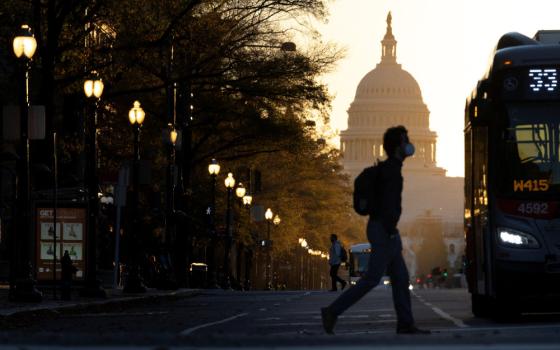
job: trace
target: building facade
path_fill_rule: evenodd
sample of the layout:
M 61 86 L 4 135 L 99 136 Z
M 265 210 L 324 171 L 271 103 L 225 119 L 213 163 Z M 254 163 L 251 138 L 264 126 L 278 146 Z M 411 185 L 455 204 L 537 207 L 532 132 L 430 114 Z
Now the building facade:
M 437 134 L 429 128 L 429 120 L 430 112 L 422 97 L 421 89 L 414 77 L 397 62 L 397 42 L 392 31 L 392 17 L 390 12 L 387 17 L 387 28 L 385 36 L 381 42 L 382 50 L 381 60 L 374 69 L 367 73 L 358 84 L 354 100 L 348 110 L 348 129 L 341 131 L 340 135 L 343 164 L 352 181 L 366 167 L 386 158 L 383 149 L 383 135 L 386 129 L 393 126 L 403 125 L 409 130 L 409 138 L 416 148 L 415 155 L 406 161 L 403 168 L 404 185 L 403 196 L 403 212 L 399 227 L 408 247 L 405 252 L 411 268 L 411 275 L 415 275 L 416 261 L 420 252 L 418 246 L 430 243 L 415 234 L 419 231 L 414 229 L 416 223 L 426 221 L 427 212 L 432 222 L 434 218 L 443 222 L 438 227 L 453 227 L 452 232 L 441 232 L 440 237 L 447 242 L 453 242 L 453 246 L 447 244 L 446 251 L 463 252 L 461 228 L 463 208 L 463 178 L 446 177 L 446 170 L 436 165 L 436 149 Z

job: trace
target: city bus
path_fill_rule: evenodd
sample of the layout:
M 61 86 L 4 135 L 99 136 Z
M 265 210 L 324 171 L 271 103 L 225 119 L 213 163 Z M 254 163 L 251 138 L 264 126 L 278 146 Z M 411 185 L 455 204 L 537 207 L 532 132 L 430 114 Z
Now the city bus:
M 370 243 L 357 243 L 359 244 L 352 245 L 349 249 L 348 269 L 349 271 L 349 285 L 355 285 L 360 278 L 365 274 L 369 261 L 370 251 L 371 253 L 371 247 Z M 383 276 L 379 284 L 385 286 L 390 286 L 390 280 L 388 276 Z
M 479 317 L 508 317 L 537 306 L 539 301 L 554 300 L 545 305 L 558 305 L 560 300 L 560 154 L 560 91 L 558 80 L 560 69 L 560 31 L 539 31 L 533 40 L 518 33 L 505 34 L 498 42 L 487 71 L 467 100 L 465 110 L 465 199 L 464 226 L 466 242 L 466 272 L 473 314 Z

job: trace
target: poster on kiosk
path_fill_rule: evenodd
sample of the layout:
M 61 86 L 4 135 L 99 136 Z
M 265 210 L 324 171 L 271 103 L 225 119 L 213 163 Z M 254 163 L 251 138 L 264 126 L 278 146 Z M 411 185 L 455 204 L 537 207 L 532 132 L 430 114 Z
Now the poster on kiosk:
M 61 268 L 60 261 L 65 251 L 68 251 L 70 257 L 77 271 L 74 277 L 75 280 L 83 280 L 85 275 L 85 261 L 86 227 L 86 208 L 57 208 L 56 230 L 54 224 L 54 212 L 53 208 L 38 207 L 36 214 L 37 269 L 37 280 L 53 280 L 53 269 L 54 255 L 56 252 L 56 278 L 61 279 Z

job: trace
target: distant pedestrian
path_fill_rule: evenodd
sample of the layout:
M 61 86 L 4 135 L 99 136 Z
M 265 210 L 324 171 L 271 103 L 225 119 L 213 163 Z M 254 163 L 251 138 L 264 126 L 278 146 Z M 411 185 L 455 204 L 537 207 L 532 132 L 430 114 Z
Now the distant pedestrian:
M 340 267 L 342 262 L 343 250 L 344 249 L 341 245 L 336 234 L 331 234 L 330 238 L 331 242 L 331 246 L 329 252 L 330 277 L 331 277 L 332 286 L 330 291 L 337 291 L 337 282 L 341 283 L 341 291 L 345 288 L 347 283 L 343 279 L 338 276 L 338 271 Z
M 367 238 L 371 245 L 371 250 L 368 266 L 365 274 L 356 284 L 341 295 L 329 306 L 321 309 L 323 327 L 327 333 L 332 334 L 338 316 L 359 300 L 379 283 L 385 272 L 391 277 L 393 301 L 397 316 L 397 334 L 426 334 L 431 332 L 416 328 L 412 313 L 409 286 L 409 274 L 402 255 L 402 242 L 397 228 L 397 224 L 401 214 L 401 197 L 403 185 L 403 178 L 401 172 L 404 159 L 414 154 L 414 147 L 409 141 L 407 131 L 403 126 L 391 127 L 385 132 L 383 140 L 383 147 L 389 159 L 380 163 L 374 182 L 374 200 L 371 204 L 371 210 L 367 228 Z
M 77 272 L 77 268 L 74 266 L 69 254 L 68 250 L 65 250 L 64 254 L 61 260 L 61 280 L 62 284 L 61 289 L 61 299 L 66 300 L 71 300 L 71 290 L 73 275 Z

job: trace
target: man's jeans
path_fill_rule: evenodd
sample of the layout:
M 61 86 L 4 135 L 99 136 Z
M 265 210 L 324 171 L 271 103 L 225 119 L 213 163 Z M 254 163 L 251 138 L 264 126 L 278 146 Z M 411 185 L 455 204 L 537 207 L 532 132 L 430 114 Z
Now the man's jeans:
M 341 264 L 334 264 L 336 265 L 331 265 L 330 271 L 331 283 L 332 287 L 331 288 L 332 292 L 337 290 L 337 282 L 339 282 L 344 286 L 346 283 L 343 279 L 338 276 L 338 272 L 340 265 Z
M 364 276 L 358 281 L 356 285 L 350 288 L 338 297 L 329 307 L 332 312 L 338 316 L 355 303 L 378 284 L 386 271 L 391 280 L 394 306 L 397 314 L 398 327 L 413 325 L 414 321 L 411 310 L 411 304 L 409 286 L 409 274 L 402 255 L 402 244 L 400 235 L 389 236 L 379 221 L 369 220 L 367 228 L 367 236 L 372 248 L 371 251 L 367 270 Z

